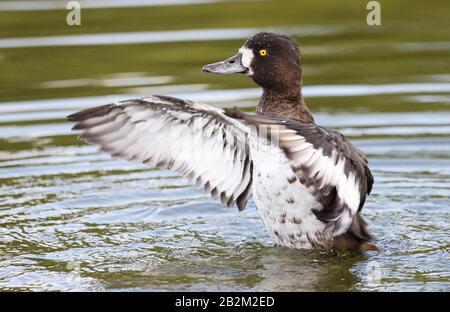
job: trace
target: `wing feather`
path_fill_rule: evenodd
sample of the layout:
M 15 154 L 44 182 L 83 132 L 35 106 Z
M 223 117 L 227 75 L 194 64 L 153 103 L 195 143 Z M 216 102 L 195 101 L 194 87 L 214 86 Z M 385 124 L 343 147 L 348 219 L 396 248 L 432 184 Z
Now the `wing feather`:
M 165 169 L 172 169 L 191 179 L 201 186 L 215 198 L 220 198 L 221 202 L 229 207 L 236 203 L 240 210 L 244 209 L 247 201 L 251 195 L 252 167 L 247 141 L 248 130 L 245 123 L 226 116 L 223 110 L 203 104 L 162 96 L 154 96 L 146 98 L 124 101 L 92 108 L 70 115 L 68 119 L 75 122 L 74 130 L 81 130 L 80 138 L 92 144 L 99 145 L 101 150 L 119 158 L 135 161 Z

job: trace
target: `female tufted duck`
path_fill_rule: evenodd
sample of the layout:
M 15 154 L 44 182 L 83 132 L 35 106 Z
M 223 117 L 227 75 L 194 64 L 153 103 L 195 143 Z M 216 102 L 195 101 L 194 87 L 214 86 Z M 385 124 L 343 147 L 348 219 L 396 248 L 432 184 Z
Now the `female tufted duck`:
M 119 158 L 140 162 L 161 168 L 172 169 L 202 185 L 213 196 L 229 207 L 235 203 L 240 210 L 244 209 L 249 198 L 252 194 L 258 211 L 271 237 L 276 244 L 292 248 L 308 249 L 312 248 L 351 251 L 379 250 L 371 241 L 372 237 L 360 213 L 374 181 L 364 154 L 355 147 L 339 132 L 316 124 L 302 97 L 300 55 L 297 43 L 287 36 L 264 32 L 250 37 L 234 56 L 224 61 L 204 66 L 202 71 L 219 74 L 241 73 L 251 77 L 264 90 L 255 113 L 247 113 L 237 110 L 224 110 L 200 103 L 163 96 L 154 96 L 120 102 L 92 108 L 70 115 L 67 119 L 77 122 L 73 129 L 82 130 L 80 137 L 90 143 L 99 145 L 101 150 Z

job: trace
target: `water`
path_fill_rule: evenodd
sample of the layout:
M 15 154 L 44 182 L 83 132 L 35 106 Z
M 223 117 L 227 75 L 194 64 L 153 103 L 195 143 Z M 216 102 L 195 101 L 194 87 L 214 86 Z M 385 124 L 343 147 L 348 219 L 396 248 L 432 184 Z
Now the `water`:
M 171 1 L 139 1 L 128 3 L 87 1 L 80 27 L 65 26 L 64 1 L 33 1 L 33 5 L 0 0 L 0 290 L 259 290 L 300 291 L 323 290 L 377 291 L 450 290 L 450 46 L 449 13 L 447 1 L 435 1 L 431 8 L 419 1 L 382 2 L 382 27 L 369 27 L 365 22 L 365 3 L 317 1 L 312 2 L 286 1 Z M 305 96 L 319 123 L 338 129 L 367 154 L 376 183 L 363 211 L 384 253 L 355 255 L 293 250 L 272 246 L 251 200 L 244 212 L 223 208 L 177 174 L 113 159 L 78 141 L 63 117 L 79 109 L 148 94 L 165 94 L 212 103 L 218 106 L 252 108 L 261 92 L 247 78 L 239 76 L 220 77 L 201 73 L 200 66 L 233 55 L 248 34 L 262 29 L 284 31 L 296 36 L 301 45 L 304 68 Z

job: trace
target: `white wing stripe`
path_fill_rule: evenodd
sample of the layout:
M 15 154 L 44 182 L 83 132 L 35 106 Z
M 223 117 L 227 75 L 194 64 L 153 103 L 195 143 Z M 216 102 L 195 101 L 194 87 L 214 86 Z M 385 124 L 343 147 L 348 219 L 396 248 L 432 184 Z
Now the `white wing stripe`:
M 75 129 L 82 129 L 81 137 L 90 142 L 99 144 L 102 150 L 110 153 L 114 156 L 166 168 L 171 168 L 203 185 L 215 195 L 220 196 L 223 203 L 229 205 L 233 204 L 240 196 L 244 196 L 240 202 L 240 208 L 243 208 L 248 197 L 248 187 L 251 182 L 251 169 L 246 138 L 249 132 L 245 123 L 227 117 L 222 110 L 203 104 L 162 97 L 153 97 L 142 99 L 94 108 L 69 116 L 71 120 L 77 121 Z

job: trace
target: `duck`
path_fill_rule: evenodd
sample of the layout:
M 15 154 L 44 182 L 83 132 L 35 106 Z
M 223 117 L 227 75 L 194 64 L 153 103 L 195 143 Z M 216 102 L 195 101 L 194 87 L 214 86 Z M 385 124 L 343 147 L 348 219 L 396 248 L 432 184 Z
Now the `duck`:
M 142 163 L 154 167 L 173 170 L 189 179 L 227 207 L 237 206 L 239 211 L 244 210 L 251 196 L 257 211 L 272 241 L 278 246 L 296 249 L 313 249 L 349 252 L 380 251 L 361 214 L 367 196 L 371 192 L 374 179 L 368 166 L 367 157 L 342 134 L 331 128 L 317 125 L 302 96 L 302 70 L 299 46 L 291 36 L 268 32 L 260 32 L 249 37 L 235 55 L 225 60 L 203 66 L 203 72 L 222 75 L 239 74 L 249 77 L 262 88 L 262 94 L 254 112 L 247 112 L 234 108 L 221 109 L 208 104 L 161 95 L 157 95 L 117 102 L 86 109 L 67 116 L 68 120 L 75 123 L 72 129 L 80 132 L 79 138 L 91 144 L 99 146 L 100 150 L 120 159 Z

